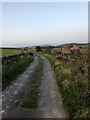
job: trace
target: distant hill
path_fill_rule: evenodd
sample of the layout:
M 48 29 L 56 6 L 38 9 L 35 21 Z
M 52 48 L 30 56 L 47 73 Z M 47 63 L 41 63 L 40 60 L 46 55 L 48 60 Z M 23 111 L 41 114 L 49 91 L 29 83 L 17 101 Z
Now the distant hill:
M 49 45 L 39 46 L 44 49 L 45 48 L 60 48 L 64 46 L 65 45 L 69 46 L 67 47 L 72 47 L 74 45 L 78 45 L 80 47 L 87 47 L 90 43 L 67 43 L 63 44 L 54 46 Z
M 72 47 L 74 45 L 78 45 L 80 47 L 87 47 L 90 43 L 89 44 L 87 43 L 66 43 L 68 44 L 63 44 L 55 46 L 53 47 L 58 48 L 63 47 L 65 45 L 69 46 L 67 47 Z
M 55 46 L 48 45 L 44 45 L 40 47 L 43 48 L 51 48 Z
M 68 45 L 66 46 L 71 47 L 76 44 L 77 45 L 80 47 L 87 47 L 89 45 L 90 47 L 90 43 L 67 43 L 63 44 L 54 46 L 50 45 L 44 45 L 40 46 L 42 49 L 47 48 L 60 48 L 64 46 L 64 45 Z M 12 49 L 21 49 L 26 47 L 0 47 L 0 49 L 9 49 L 7 48 Z M 35 48 L 37 46 L 26 46 L 29 48 Z
M 20 48 L 16 47 L 18 48 L 14 47 L 0 47 L 0 49 L 3 49 L 1 50 L 6 49 L 22 49 Z

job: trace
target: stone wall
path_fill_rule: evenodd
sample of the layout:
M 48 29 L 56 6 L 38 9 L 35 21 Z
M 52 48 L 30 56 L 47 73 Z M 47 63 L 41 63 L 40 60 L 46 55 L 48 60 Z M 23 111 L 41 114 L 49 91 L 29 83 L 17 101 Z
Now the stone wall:
M 0 61 L 2 58 L 2 65 L 5 64 L 7 64 L 14 61 L 18 61 L 20 58 L 21 57 L 22 57 L 27 54 L 33 55 L 33 53 L 29 51 L 30 52 L 25 53 L 21 53 L 16 55 L 5 56 L 1 58 L 0 57 Z

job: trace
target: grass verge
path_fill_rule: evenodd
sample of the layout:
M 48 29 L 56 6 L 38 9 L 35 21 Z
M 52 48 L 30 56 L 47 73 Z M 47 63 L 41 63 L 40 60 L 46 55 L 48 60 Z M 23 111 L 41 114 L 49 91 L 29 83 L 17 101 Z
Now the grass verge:
M 20 59 L 18 61 L 9 63 L 4 65 L 2 65 L 2 90 L 3 90 L 10 84 L 11 84 L 12 81 L 16 79 L 19 75 L 25 71 L 25 70 L 33 60 L 34 58 L 34 57 L 28 54 L 27 54 L 22 57 L 20 57 Z
M 37 108 L 38 106 L 39 93 L 40 93 L 39 87 L 41 83 L 41 77 L 43 73 L 43 64 L 42 60 L 40 60 L 35 70 L 31 79 L 32 79 L 32 83 L 31 83 L 29 92 L 27 93 L 21 104 L 21 107 L 28 108 Z
M 89 94 L 88 83 L 88 79 L 87 56 L 84 54 L 82 54 L 79 56 L 78 57 L 74 56 L 63 55 L 63 58 L 61 58 L 58 60 L 54 54 L 54 56 L 50 54 L 48 54 L 42 53 L 42 55 L 46 57 L 50 62 L 53 67 L 54 70 L 56 75 L 58 85 L 60 89 L 60 91 L 62 95 L 64 104 L 68 110 L 69 112 L 69 117 L 73 119 L 76 118 L 88 118 L 89 114 L 88 109 L 89 104 L 90 106 L 89 99 Z M 69 58 L 71 59 L 68 59 Z

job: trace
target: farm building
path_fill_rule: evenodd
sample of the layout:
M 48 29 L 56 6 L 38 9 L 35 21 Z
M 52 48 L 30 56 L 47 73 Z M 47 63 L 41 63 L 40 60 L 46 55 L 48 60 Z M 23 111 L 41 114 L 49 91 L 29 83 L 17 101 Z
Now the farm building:
M 62 53 L 70 53 L 70 48 L 66 45 L 64 45 L 62 49 Z
M 77 45 L 73 45 L 73 47 L 71 47 L 71 54 L 77 55 L 80 54 L 80 49 Z

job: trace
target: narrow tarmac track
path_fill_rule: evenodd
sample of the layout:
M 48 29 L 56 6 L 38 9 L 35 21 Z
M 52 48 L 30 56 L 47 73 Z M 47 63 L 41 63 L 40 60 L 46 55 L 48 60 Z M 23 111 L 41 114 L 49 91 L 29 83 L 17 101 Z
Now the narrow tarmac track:
M 16 80 L 4 91 L 2 95 L 3 99 L 3 110 L 2 112 L 4 117 L 11 118 L 68 118 L 68 116 L 66 112 L 64 107 L 62 98 L 58 88 L 55 76 L 51 66 L 48 60 L 44 57 L 40 55 L 36 54 L 35 55 L 35 59 L 34 61 L 20 77 Z M 33 73 L 39 61 L 39 58 L 42 59 L 44 67 L 43 71 L 43 75 L 41 76 L 42 80 L 42 83 L 40 87 L 40 93 L 39 104 L 37 109 L 31 109 L 21 108 L 19 103 L 22 101 L 22 97 L 28 89 L 28 84 L 30 84 L 30 79 L 32 75 L 34 75 Z
M 33 74 L 33 70 L 34 71 L 36 66 L 38 63 L 38 58 L 39 57 L 35 56 L 34 60 L 26 70 L 26 71 L 19 76 L 15 81 L 13 81 L 11 85 L 10 85 L 3 91 L 1 97 L 2 95 L 2 112 L 1 110 L 2 117 L 6 117 L 10 112 L 11 114 L 12 108 L 13 110 L 17 108 L 18 105 L 21 100 L 23 95 L 24 95 L 27 90 L 28 83 L 30 84 L 31 81 L 30 78 Z

